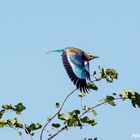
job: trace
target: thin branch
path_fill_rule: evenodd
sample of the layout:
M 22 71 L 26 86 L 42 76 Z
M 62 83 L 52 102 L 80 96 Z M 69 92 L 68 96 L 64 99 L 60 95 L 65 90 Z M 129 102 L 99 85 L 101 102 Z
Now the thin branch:
M 96 105 L 90 108 L 84 112 L 79 116 L 79 119 L 85 114 L 93 109 L 97 108 L 97 107 L 102 105 L 108 102 L 109 101 L 105 100 L 103 102 Z M 122 97 L 118 98 L 114 98 L 113 100 L 116 100 L 125 99 Z
M 65 126 L 62 128 L 56 133 L 47 139 L 50 140 L 51 140 L 60 133 L 64 130 L 67 129 L 67 126 Z
M 67 95 L 60 108 L 49 120 L 43 127 L 41 131 L 40 138 L 40 140 L 43 140 L 43 133 L 48 124 L 59 114 L 63 107 L 68 98 L 78 89 L 75 89 Z
M 83 106 L 83 100 L 81 96 L 80 101 L 81 107 L 82 113 L 84 109 Z
M 102 105 L 103 105 L 109 101 L 104 100 L 106 101 L 103 101 L 103 102 L 96 105 L 92 107 L 84 112 L 78 117 L 79 119 L 84 115 L 93 109 L 94 109 Z M 59 130 L 59 131 L 47 139 L 50 140 L 51 140 L 60 133 L 68 128 L 68 125 L 67 125 L 63 127 Z M 118 100 L 125 99 L 121 97 L 119 98 L 114 98 L 114 100 Z
M 95 80 L 90 81 L 92 82 L 96 82 L 101 80 L 105 78 L 102 77 L 98 78 L 95 77 Z M 89 81 L 89 83 L 90 83 L 90 82 Z
M 24 122 L 22 116 L 20 115 L 19 117 L 21 120 L 23 124 L 23 128 L 25 131 L 26 132 L 29 134 L 31 140 L 33 140 L 33 136 L 31 134 L 28 130 L 25 123 Z
M 19 129 L 13 128 L 15 127 L 8 125 L 10 126 L 6 126 L 12 128 L 13 130 L 17 132 L 21 139 L 24 140 L 23 136 L 22 136 L 18 130 Z
M 31 140 L 33 140 L 33 137 L 28 130 L 25 123 L 24 123 L 23 119 L 21 115 L 17 115 L 17 117 L 19 117 L 23 124 L 23 128 L 22 129 L 26 131 L 26 133 L 27 131 L 29 135 Z M 9 127 L 16 131 L 17 131 L 17 132 L 22 139 L 23 140 L 24 140 L 23 136 L 19 134 L 21 133 L 18 131 L 19 130 L 9 125 Z M 15 111 L 11 110 L 10 111 L 15 113 Z M 7 110 L 7 112 L 8 112 L 8 111 Z
M 98 104 L 90 108 L 84 112 L 79 116 L 79 119 L 85 114 L 93 109 L 95 109 L 95 108 L 104 104 L 108 102 L 106 101 L 103 102 Z
M 41 131 L 40 138 L 40 140 L 43 140 L 43 133 L 48 124 L 59 114 L 63 107 L 68 98 L 78 89 L 75 89 L 67 95 L 60 108 L 48 121 L 43 127 Z M 89 83 L 97 81 L 99 81 L 103 78 L 101 77 L 99 78 L 95 78 L 95 80 L 89 82 Z M 58 135 L 60 133 L 59 131 Z M 62 129 L 62 131 L 63 131 L 63 130 Z M 57 134 L 56 133 L 56 135 L 57 135 Z

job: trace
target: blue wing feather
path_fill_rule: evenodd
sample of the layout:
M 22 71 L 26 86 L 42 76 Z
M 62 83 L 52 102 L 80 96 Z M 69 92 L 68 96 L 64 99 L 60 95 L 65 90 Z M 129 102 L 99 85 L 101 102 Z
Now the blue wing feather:
M 77 54 L 71 54 L 70 56 L 69 54 L 70 61 L 75 65 L 79 66 L 83 66 L 84 64 L 84 60 L 82 56 Z
M 87 75 L 86 77 L 86 68 L 84 62 L 84 60 L 82 56 L 77 54 L 76 55 L 74 54 L 70 55 L 69 54 L 68 59 L 70 64 L 72 68 L 74 73 L 75 73 L 78 78 L 82 79 L 86 79 Z
M 86 74 L 88 80 L 91 81 L 90 76 L 89 63 L 90 62 L 86 62 L 85 64 Z
M 88 88 L 86 82 L 86 78 L 87 80 L 89 75 L 87 69 L 88 71 L 88 64 L 86 67 L 85 62 L 82 56 L 81 55 L 69 54 L 65 53 L 67 52 L 63 52 L 62 56 L 63 64 L 70 78 L 76 86 L 78 90 L 79 88 L 81 92 L 88 92 L 89 89 Z

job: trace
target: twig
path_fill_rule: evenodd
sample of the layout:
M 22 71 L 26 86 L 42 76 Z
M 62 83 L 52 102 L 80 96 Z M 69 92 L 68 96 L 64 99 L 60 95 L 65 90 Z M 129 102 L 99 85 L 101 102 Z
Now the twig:
M 90 108 L 84 112 L 79 116 L 79 119 L 85 114 L 91 110 L 106 103 L 108 102 L 106 101 L 103 102 L 98 104 Z
M 50 140 L 51 140 L 60 133 L 64 130 L 67 129 L 67 126 L 65 126 L 62 128 L 56 133 L 47 139 Z
M 109 101 L 104 100 L 106 101 L 103 101 L 103 102 L 96 105 L 90 108 L 84 112 L 78 117 L 79 119 L 88 112 L 91 111 L 91 110 L 96 108 L 108 102 Z M 68 128 L 68 125 L 67 125 L 63 127 L 59 130 L 59 131 L 47 139 L 50 140 L 51 140 L 56 136 L 63 131 Z M 121 97 L 119 98 L 114 98 L 114 100 L 116 100 L 125 99 Z
M 97 108 L 97 107 L 102 105 L 108 102 L 109 101 L 105 100 L 103 102 L 96 105 L 90 108 L 84 112 L 79 116 L 79 119 L 85 114 L 93 109 Z M 119 98 L 115 98 L 112 100 L 116 100 L 125 99 L 121 97 Z
M 83 103 L 82 96 L 80 99 L 81 109 L 83 113 L 83 108 L 84 110 L 83 106 Z
M 24 123 L 23 119 L 21 115 L 17 115 L 17 117 L 19 117 L 23 124 L 23 128 L 21 129 L 23 129 L 27 132 L 28 132 L 29 135 L 31 140 L 33 140 L 33 137 L 28 130 L 25 123 Z M 23 136 L 20 135 L 18 129 L 15 128 L 9 125 L 9 127 L 15 130 L 16 132 L 17 130 L 17 132 L 22 139 L 23 140 L 24 140 Z M 14 112 L 12 109 L 11 112 Z
M 10 126 L 6 126 L 9 127 L 16 131 L 22 140 L 24 140 L 23 136 L 19 134 L 21 133 L 17 130 L 19 129 L 13 128 L 15 127 L 8 125 Z
M 23 128 L 29 135 L 31 140 L 33 140 L 33 136 L 31 134 L 28 130 L 25 123 L 24 122 L 22 116 L 21 115 L 19 116 L 21 120 L 23 123 Z
M 60 108 L 49 120 L 43 127 L 41 131 L 40 138 L 40 140 L 43 140 L 43 133 L 48 124 L 59 114 L 63 107 L 68 98 L 78 89 L 75 89 L 67 95 Z M 62 129 L 62 131 L 63 131 L 63 130 Z
M 48 121 L 43 127 L 41 131 L 40 138 L 40 140 L 43 140 L 43 133 L 48 124 L 59 114 L 63 107 L 68 98 L 78 89 L 75 89 L 67 95 L 60 108 Z M 99 81 L 103 78 L 101 77 L 99 78 L 95 78 L 95 80 L 89 82 L 89 83 L 97 81 Z M 66 129 L 66 128 L 62 130 L 58 133 L 58 131 L 56 135 L 60 133 L 62 131 Z M 54 137 L 55 137 L 55 136 L 54 135 Z M 48 138 L 48 140 L 49 140 L 49 139 Z

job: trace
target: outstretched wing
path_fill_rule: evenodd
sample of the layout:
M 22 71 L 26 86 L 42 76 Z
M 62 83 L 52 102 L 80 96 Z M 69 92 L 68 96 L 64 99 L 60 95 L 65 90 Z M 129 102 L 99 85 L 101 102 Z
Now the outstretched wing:
M 70 53 L 68 54 L 64 51 L 62 55 L 62 58 L 63 64 L 66 70 L 68 75 L 69 75 L 69 77 L 74 84 L 75 84 L 78 90 L 79 88 L 81 92 L 85 92 L 84 93 L 89 91 L 89 88 L 87 86 L 86 79 L 90 79 L 89 70 L 89 66 L 88 62 L 85 66 L 85 62 L 83 56 L 79 55 L 81 54 Z
M 85 64 L 86 73 L 87 77 L 88 80 L 91 81 L 90 76 L 89 63 L 89 62 L 88 60 Z

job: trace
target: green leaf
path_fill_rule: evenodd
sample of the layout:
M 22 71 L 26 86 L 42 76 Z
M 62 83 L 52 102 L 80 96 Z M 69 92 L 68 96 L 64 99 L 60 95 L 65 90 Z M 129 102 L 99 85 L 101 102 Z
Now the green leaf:
M 68 120 L 69 118 L 64 114 L 58 114 L 58 118 L 61 120 Z
M 110 83 L 114 82 L 113 81 L 113 78 L 109 77 L 105 79 L 107 80 L 106 81 Z
M 15 125 L 16 128 L 23 128 L 23 125 L 21 121 L 17 120 L 17 121 Z
M 4 127 L 5 124 L 2 122 L 0 122 L 0 128 Z
M 85 96 L 85 93 L 80 93 L 78 96 L 82 98 L 83 97 Z
M 14 119 L 10 119 L 12 120 L 8 119 L 9 124 L 11 125 L 15 125 L 17 121 L 17 119 L 15 117 Z
M 104 69 L 105 76 L 106 75 L 107 75 L 115 79 L 119 78 L 118 77 L 118 72 L 117 74 L 116 70 L 112 69 Z
M 113 96 L 117 96 L 117 93 L 112 93 Z
M 109 101 L 108 103 L 113 106 L 117 106 L 116 105 L 114 101 Z
M 89 124 L 93 126 L 94 126 L 98 123 L 93 119 L 92 119 L 88 121 Z
M 87 123 L 88 119 L 88 117 L 86 116 L 80 119 L 82 123 Z
M 87 111 L 91 108 L 90 107 L 84 106 L 84 110 Z
M 135 107 L 139 107 L 140 109 L 140 94 L 139 94 L 136 92 L 132 90 L 129 90 L 128 93 L 128 98 L 130 99 L 133 106 L 133 107 L 137 108 Z
M 43 127 L 42 126 L 42 125 L 38 123 L 36 123 L 35 126 L 35 130 L 37 130 Z
M 5 113 L 5 110 L 3 108 L 0 112 L 0 120 L 2 118 L 4 113 Z
M 32 123 L 32 124 L 28 126 L 28 129 L 32 131 L 40 129 L 42 126 L 42 125 L 38 123 L 34 124 L 36 123 Z
M 80 114 L 80 110 L 74 110 L 75 114 Z
M 107 102 L 107 103 L 113 106 L 117 106 L 116 105 L 114 101 L 114 97 L 112 96 L 106 96 L 105 102 L 106 100 Z
M 2 105 L 2 108 L 6 110 L 13 109 L 12 105 L 10 104 L 4 104 L 6 105 Z
M 98 87 L 93 83 L 88 83 L 87 86 L 88 88 L 94 90 L 98 90 Z
M 67 120 L 67 124 L 69 127 L 73 126 L 76 122 L 77 120 L 74 118 L 70 118 L 72 119 Z
M 60 124 L 58 123 L 54 123 L 51 125 L 55 128 L 59 128 L 60 126 Z
M 123 90 L 121 94 L 121 98 L 122 97 L 126 99 L 128 98 L 128 92 L 125 90 Z
M 15 110 L 17 114 L 21 114 L 22 111 L 26 109 L 24 105 L 22 103 L 18 103 L 20 104 L 15 105 Z
M 123 100 L 129 99 L 131 102 L 133 107 L 136 107 L 134 108 L 139 107 L 140 109 L 140 94 L 133 90 L 127 90 L 129 91 L 123 90 L 121 94 L 120 93 L 120 97 L 125 98 Z
M 72 117 L 75 115 L 76 115 L 80 114 L 80 110 L 76 109 L 78 110 L 74 110 L 70 112 L 68 112 L 68 114 L 71 118 Z
M 79 120 L 83 123 L 86 123 L 92 125 L 93 126 L 97 124 L 97 122 L 93 119 L 91 119 L 86 116 L 82 118 Z
M 114 79 L 118 79 L 118 72 L 117 74 L 116 70 L 112 69 L 103 69 L 103 67 L 100 73 L 101 74 L 101 78 L 105 78 L 107 82 L 112 83 Z
M 92 112 L 94 115 L 95 117 L 97 114 L 97 112 L 93 109 L 92 108 Z
M 7 123 L 7 120 L 3 119 L 0 119 L 0 128 L 4 127 Z

